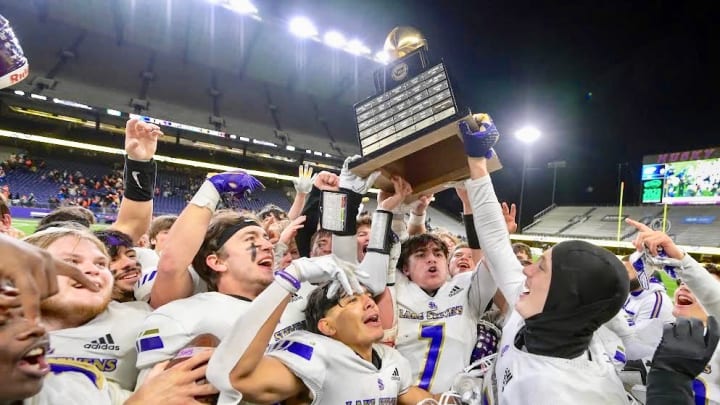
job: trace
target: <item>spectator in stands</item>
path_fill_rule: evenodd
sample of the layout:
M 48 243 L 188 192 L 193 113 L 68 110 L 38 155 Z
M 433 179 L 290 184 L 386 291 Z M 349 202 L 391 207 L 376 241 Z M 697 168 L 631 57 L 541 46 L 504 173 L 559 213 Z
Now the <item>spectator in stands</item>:
M 133 246 L 133 243 L 129 236 L 117 230 L 108 229 L 94 232 L 95 236 L 104 244 L 109 254 L 110 258 L 109 268 L 114 278 L 112 294 L 112 299 L 119 302 L 126 302 L 135 300 L 134 293 L 134 289 L 137 281 L 141 273 L 141 267 L 137 259 L 137 255 Z
M 512 244 L 512 248 L 514 253 L 515 253 L 516 257 L 523 265 L 527 265 L 531 263 L 533 258 L 530 246 L 521 242 L 517 242 Z

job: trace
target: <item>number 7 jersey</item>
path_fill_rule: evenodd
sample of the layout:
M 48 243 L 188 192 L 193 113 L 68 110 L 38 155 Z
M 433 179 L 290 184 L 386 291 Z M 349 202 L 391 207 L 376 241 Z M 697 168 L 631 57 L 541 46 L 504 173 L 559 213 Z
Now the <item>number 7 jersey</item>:
M 478 270 L 473 272 L 460 273 L 443 285 L 432 297 L 414 283 L 410 281 L 402 274 L 398 274 L 396 284 L 389 289 L 393 295 L 398 333 L 395 347 L 410 363 L 415 385 L 432 393 L 441 393 L 449 390 L 456 375 L 469 365 L 471 354 L 476 344 L 477 336 L 477 324 L 481 314 L 494 294 L 496 288 L 488 270 L 478 265 Z

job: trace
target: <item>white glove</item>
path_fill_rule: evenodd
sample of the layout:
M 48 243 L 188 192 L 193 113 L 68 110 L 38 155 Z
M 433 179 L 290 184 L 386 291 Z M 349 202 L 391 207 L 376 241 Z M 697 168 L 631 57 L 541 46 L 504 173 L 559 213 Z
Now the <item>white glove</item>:
M 313 184 L 315 177 L 313 174 L 313 168 L 306 164 L 298 166 L 298 178 L 293 181 L 294 186 L 297 193 L 306 194 L 310 193 L 312 189 Z
M 285 271 L 295 276 L 299 282 L 305 281 L 314 284 L 324 283 L 330 281 L 332 284 L 328 291 L 328 297 L 335 297 L 341 287 L 347 295 L 362 294 L 364 290 L 357 277 L 364 278 L 369 278 L 369 275 L 363 272 L 357 271 L 356 266 L 348 262 L 339 259 L 333 255 L 320 256 L 322 257 L 295 259 Z
M 361 178 L 350 171 L 349 164 L 350 163 L 361 158 L 359 155 L 354 155 L 346 159 L 341 170 L 339 181 L 339 187 L 347 189 L 362 195 L 366 194 L 369 189 L 374 183 L 377 178 L 380 175 L 380 171 L 376 171 L 372 173 L 366 178 Z

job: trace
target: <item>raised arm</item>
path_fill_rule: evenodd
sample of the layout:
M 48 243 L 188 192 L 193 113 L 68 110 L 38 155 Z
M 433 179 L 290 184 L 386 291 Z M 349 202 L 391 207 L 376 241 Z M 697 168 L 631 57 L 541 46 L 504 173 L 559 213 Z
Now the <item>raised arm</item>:
M 639 251 L 645 249 L 653 256 L 657 256 L 660 248 L 671 259 L 675 260 L 678 265 L 676 269 L 678 277 L 688 286 L 709 314 L 716 317 L 720 317 L 720 283 L 701 265 L 691 256 L 678 247 L 668 235 L 660 231 L 655 231 L 643 224 L 628 218 L 626 222 L 635 227 L 639 231 L 633 243 Z
M 311 192 L 314 179 L 312 175 L 313 173 L 313 168 L 306 164 L 298 166 L 298 178 L 293 182 L 296 193 L 291 207 L 288 213 L 288 219 L 293 220 L 300 216 L 306 200 L 307 195 Z
M 472 131 L 467 123 L 461 121 L 460 130 L 462 134 L 470 171 L 471 179 L 466 182 L 466 186 L 472 207 L 475 227 L 480 245 L 484 252 L 488 267 L 499 288 L 512 308 L 520 293 L 525 279 L 522 273 L 522 266 L 517 260 L 511 246 L 507 225 L 501 207 L 495 194 L 487 167 L 487 158 L 492 157 L 492 148 L 499 136 L 489 116 L 482 114 L 477 118 L 482 129 L 476 132 Z
M 111 227 L 130 236 L 135 244 L 148 229 L 152 220 L 153 202 L 153 194 L 155 186 L 157 167 L 153 157 L 157 149 L 157 142 L 162 133 L 158 126 L 134 118 L 126 122 L 125 141 L 125 160 L 123 184 L 125 188 L 124 195 L 119 207 L 117 219 Z
M 193 286 L 192 278 L 187 269 L 203 242 L 213 214 L 221 198 L 221 193 L 231 193 L 241 196 L 247 191 L 251 191 L 262 186 L 255 178 L 243 172 L 239 171 L 216 174 L 205 181 L 170 229 L 165 247 L 160 258 L 156 280 L 151 291 L 150 305 L 155 308 L 177 299 L 188 297 L 192 294 Z
M 278 359 L 263 355 L 275 329 L 292 295 L 298 291 L 303 281 L 317 283 L 334 280 L 350 295 L 354 293 L 350 286 L 348 275 L 331 255 L 310 259 L 302 258 L 295 261 L 286 269 L 277 272 L 273 283 L 264 290 L 252 303 L 245 314 L 236 321 L 231 331 L 222 341 L 211 358 L 208 366 L 207 379 L 224 394 L 237 398 L 240 392 L 244 400 L 259 403 L 271 403 L 280 402 L 306 390 L 304 383 L 292 373 L 290 369 Z

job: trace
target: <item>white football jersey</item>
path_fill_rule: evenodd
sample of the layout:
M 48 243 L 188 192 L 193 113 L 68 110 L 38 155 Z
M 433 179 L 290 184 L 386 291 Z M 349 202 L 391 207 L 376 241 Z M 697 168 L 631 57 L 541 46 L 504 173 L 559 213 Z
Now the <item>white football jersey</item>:
M 667 294 L 663 285 L 652 281 L 648 290 L 642 290 L 638 292 L 631 292 L 623 307 L 627 317 L 629 326 L 639 325 L 651 319 L 661 319 L 663 323 L 675 322 L 672 313 L 673 304 L 671 299 Z
M 209 333 L 222 340 L 232 328 L 236 321 L 248 308 L 250 301 L 217 292 L 207 292 L 171 302 L 158 308 L 147 317 L 138 335 L 136 344 L 138 353 L 137 369 L 146 369 L 159 362 L 171 359 L 194 338 L 202 334 Z M 271 343 L 278 341 L 292 332 L 305 329 L 305 319 L 304 310 L 307 302 L 306 297 L 315 287 L 305 282 L 297 294 L 293 297 L 282 316 L 281 320 L 276 329 Z
M 483 266 L 479 266 L 477 271 L 458 274 L 446 283 L 432 297 L 399 272 L 395 285 L 390 288 L 396 305 L 395 312 L 398 331 L 395 348 L 409 361 L 413 375 L 413 384 L 432 393 L 442 393 L 450 389 L 456 375 L 462 372 L 464 367 L 469 365 L 472 352 L 475 347 L 477 338 L 477 324 L 483 311 L 495 293 L 496 287 L 489 271 Z
M 89 322 L 76 328 L 62 329 L 50 332 L 51 349 L 47 355 L 48 359 L 56 359 L 63 358 L 79 361 L 93 365 L 103 372 L 106 378 L 119 384 L 123 389 L 133 391 L 136 382 L 138 371 L 135 367 L 137 353 L 135 349 L 135 340 L 143 322 L 150 311 L 150 307 L 145 302 L 130 302 L 122 303 L 111 301 L 107 309 Z
M 380 368 L 358 356 L 354 351 L 344 344 L 332 338 L 304 331 L 297 331 L 271 347 L 267 355 L 277 358 L 291 370 L 309 388 L 313 400 L 311 404 L 369 404 L 388 405 L 397 403 L 397 397 L 405 393 L 412 384 L 412 377 L 408 361 L 396 350 L 384 345 L 374 345 L 373 349 L 381 361 Z
M 107 382 L 102 372 L 95 367 L 84 362 L 64 359 L 47 359 L 52 371 L 44 378 L 41 391 L 32 397 L 26 399 L 21 403 L 25 405 L 108 405 L 112 403 Z
M 494 367 L 494 382 L 496 386 L 491 388 L 485 387 L 483 394 L 487 395 L 496 390 L 498 403 L 502 405 L 529 404 L 542 405 L 574 405 L 580 403 L 586 405 L 627 404 L 629 401 L 615 369 L 600 341 L 594 337 L 587 352 L 574 359 L 566 359 L 532 354 L 516 347 L 514 343 L 517 332 L 525 323 L 519 313 L 513 311 L 504 327 L 497 359 Z M 492 383 L 493 379 L 486 379 L 486 384 Z
M 696 404 L 716 405 L 720 405 L 720 352 L 717 348 L 710 361 L 703 372 L 698 375 L 693 381 L 693 390 Z
M 135 300 L 149 302 L 150 300 L 150 296 L 157 274 L 157 265 L 150 267 L 142 266 L 142 273 L 135 284 L 134 291 Z M 201 293 L 208 292 L 207 285 L 204 280 L 202 280 L 192 266 L 189 266 L 187 270 L 190 274 L 193 284 L 193 295 Z

